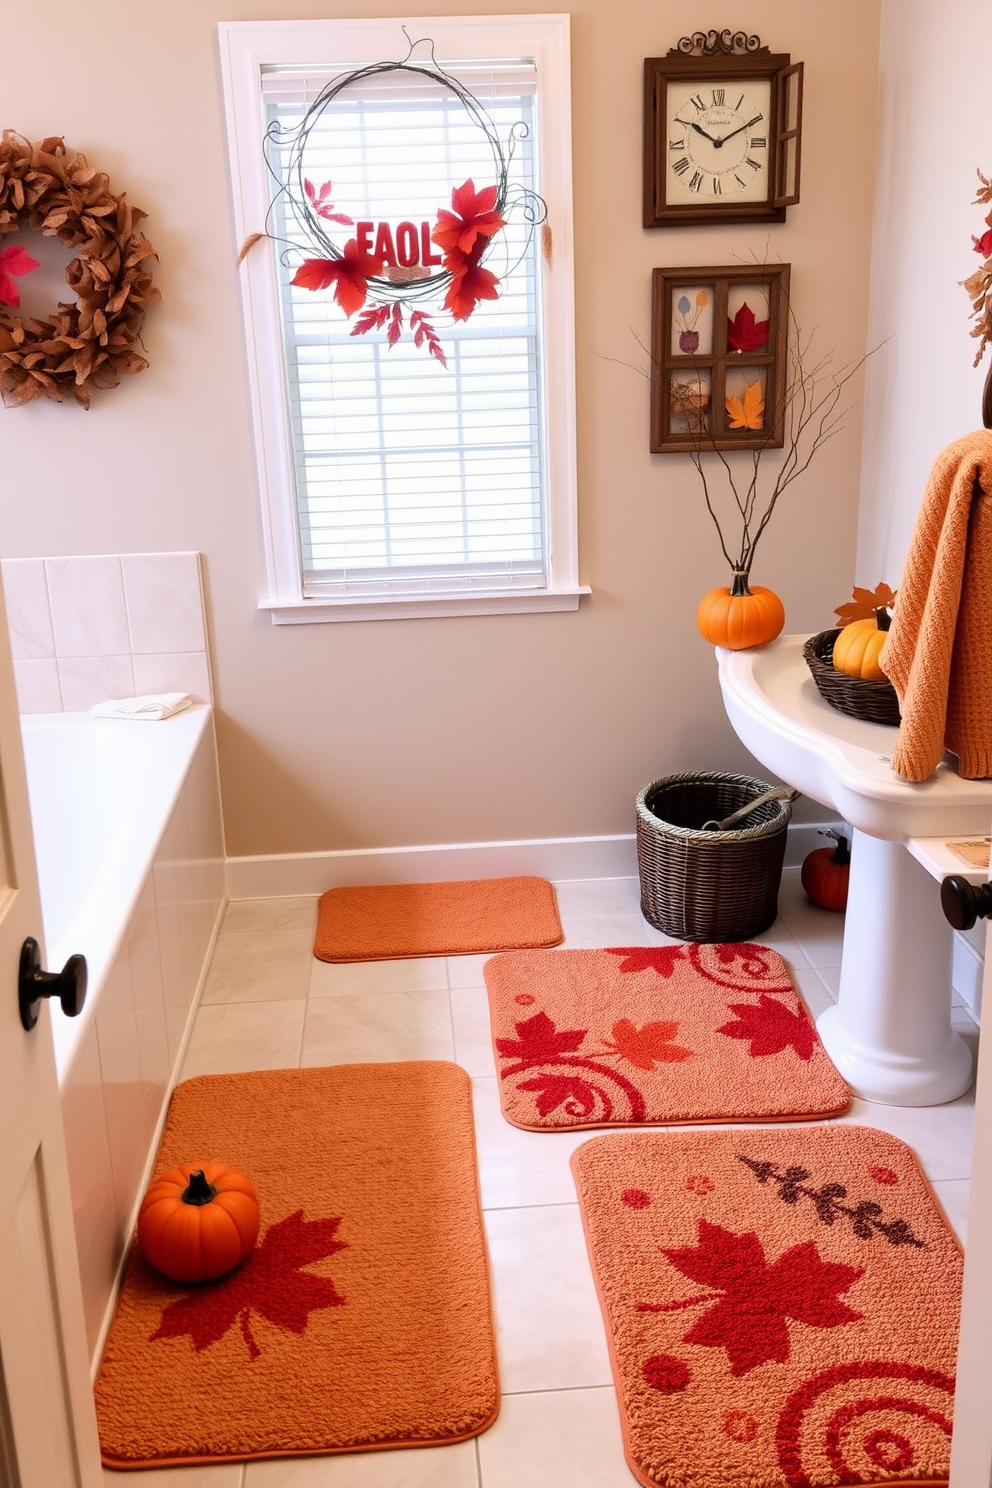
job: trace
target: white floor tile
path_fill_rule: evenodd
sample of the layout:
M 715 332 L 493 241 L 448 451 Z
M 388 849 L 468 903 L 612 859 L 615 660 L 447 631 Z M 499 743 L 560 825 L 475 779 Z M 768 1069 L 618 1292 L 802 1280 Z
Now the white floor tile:
M 126 1481 L 130 1488 L 242 1488 L 244 1467 L 243 1463 L 229 1463 L 212 1466 L 194 1466 L 125 1472 L 103 1469 L 104 1488 L 119 1488 Z
M 201 1006 L 198 1011 L 183 1066 L 181 1078 L 208 1073 L 230 1073 L 258 1069 L 292 1068 L 299 1067 L 305 1000 L 255 1002 Z
M 447 958 L 448 985 L 453 989 L 463 987 L 484 986 L 483 968 L 485 963 L 491 957 L 487 954 L 456 956 Z
M 814 1021 L 829 1007 L 833 1006 L 835 999 L 816 970 L 812 968 L 796 967 L 792 973 L 795 983 L 800 991 Z
M 492 1043 L 488 996 L 484 986 L 452 988 L 450 995 L 456 1061 L 473 1076 L 493 1076 L 496 1066 Z
M 368 1451 L 312 1457 L 251 1462 L 246 1465 L 244 1488 L 477 1488 L 476 1450 L 474 1440 L 435 1448 L 426 1447 L 387 1451 Z
M 850 1113 L 838 1119 L 845 1123 L 859 1123 L 879 1128 L 899 1138 L 912 1147 L 930 1181 L 968 1179 L 970 1175 L 974 1108 L 973 1097 L 970 1093 L 953 1102 L 938 1106 L 912 1108 L 882 1105 L 854 1098 Z
M 611 1375 L 604 1328 L 587 1255 L 577 1203 L 557 1206 L 486 1211 L 485 1217 L 492 1271 L 500 1373 L 504 1393 L 567 1389 L 611 1384 Z
M 346 963 L 327 963 L 312 957 L 309 985 L 311 998 L 320 998 L 364 994 L 416 991 L 446 991 L 448 983 L 445 958 L 415 958 L 381 961 Z
M 966 1242 L 970 1186 L 969 1180 L 965 1179 L 939 1181 L 931 1185 L 946 1216 L 962 1245 Z
M 575 1202 L 576 1192 L 569 1164 L 571 1154 L 592 1132 L 525 1132 L 511 1125 L 503 1116 L 500 1108 L 497 1077 L 473 1079 L 473 1098 L 480 1183 L 484 1208 L 502 1208 Z
M 635 1481 L 624 1459 L 617 1403 L 612 1387 L 505 1396 L 497 1423 L 478 1440 L 483 1488 L 631 1488 Z
M 652 944 L 652 928 L 637 911 L 626 914 L 603 916 L 562 915 L 562 924 L 565 935 L 563 946 L 568 949 Z
M 554 884 L 559 915 L 603 917 L 634 912 L 639 914 L 640 886 L 638 877 L 610 879 L 565 881 Z
M 353 1062 L 454 1059 L 454 1052 L 448 991 L 420 991 L 366 993 L 357 996 L 345 995 L 310 1000 L 303 1034 L 302 1067 Z

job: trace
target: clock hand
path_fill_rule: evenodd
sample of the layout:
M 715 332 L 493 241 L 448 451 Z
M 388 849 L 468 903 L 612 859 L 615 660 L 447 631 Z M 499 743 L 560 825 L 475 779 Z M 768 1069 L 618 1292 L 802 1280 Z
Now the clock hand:
M 760 114 L 736 129 L 729 134 L 713 141 L 714 145 L 719 148 L 724 143 L 728 140 L 734 138 L 737 134 L 759 122 L 763 115 Z
M 711 136 L 696 123 L 689 120 L 677 120 L 690 128 L 705 138 L 716 147 L 719 147 L 722 141 Z

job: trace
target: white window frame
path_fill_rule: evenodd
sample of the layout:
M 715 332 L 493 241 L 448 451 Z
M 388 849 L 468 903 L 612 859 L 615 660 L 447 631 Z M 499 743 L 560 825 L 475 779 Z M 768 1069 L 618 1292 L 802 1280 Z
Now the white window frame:
M 547 500 L 547 584 L 544 588 L 304 599 L 276 254 L 259 246 L 244 259 L 241 274 L 265 561 L 266 592 L 258 604 L 275 624 L 574 610 L 590 588 L 579 584 L 574 375 L 574 314 L 569 19 L 565 14 L 284 22 L 221 22 L 219 29 L 233 184 L 236 243 L 264 226 L 271 188 L 263 156 L 262 67 L 271 65 L 354 66 L 407 54 L 408 39 L 431 38 L 438 63 L 470 58 L 534 57 L 538 75 L 539 190 L 547 205 L 553 243 L 552 262 L 542 261 L 543 336 L 546 378 L 544 434 Z

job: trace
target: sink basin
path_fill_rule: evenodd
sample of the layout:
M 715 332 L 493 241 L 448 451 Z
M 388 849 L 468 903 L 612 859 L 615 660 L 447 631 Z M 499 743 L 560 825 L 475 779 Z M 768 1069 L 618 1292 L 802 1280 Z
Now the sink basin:
M 890 766 L 898 729 L 852 719 L 834 710 L 819 694 L 802 654 L 806 636 L 784 636 L 767 646 L 743 651 L 717 650 L 720 685 L 728 717 L 738 736 L 760 763 L 806 795 L 838 812 L 853 828 L 851 872 L 838 1001 L 816 1023 L 827 1052 L 857 1095 L 884 1103 L 909 1106 L 938 1104 L 958 1097 L 973 1079 L 970 1052 L 951 1026 L 951 932 L 940 910 L 938 887 L 904 845 L 911 838 L 988 834 L 992 820 L 992 781 L 965 781 L 946 760 L 928 781 L 916 785 L 900 780 Z
M 992 820 L 992 781 L 962 781 L 951 763 L 943 763 L 927 782 L 908 784 L 893 773 L 890 760 L 899 729 L 853 719 L 838 712 L 821 698 L 802 654 L 807 636 L 784 636 L 765 647 L 741 651 L 717 650 L 719 675 L 726 710 L 736 733 L 760 762 L 811 798 L 837 811 L 850 825 L 875 837 L 902 842 L 911 837 L 988 834 Z

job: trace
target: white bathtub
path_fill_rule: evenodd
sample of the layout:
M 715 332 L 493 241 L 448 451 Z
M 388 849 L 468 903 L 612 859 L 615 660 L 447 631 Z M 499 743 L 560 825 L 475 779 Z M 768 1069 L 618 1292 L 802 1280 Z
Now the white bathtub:
M 198 705 L 170 719 L 157 722 L 93 719 L 87 714 L 24 715 L 21 720 L 40 886 L 47 969 L 57 971 L 74 952 L 86 956 L 89 991 L 82 1014 L 71 1020 L 50 1002 L 90 1348 L 96 1353 L 153 1143 L 180 1060 L 225 899 L 223 838 L 211 707 Z

